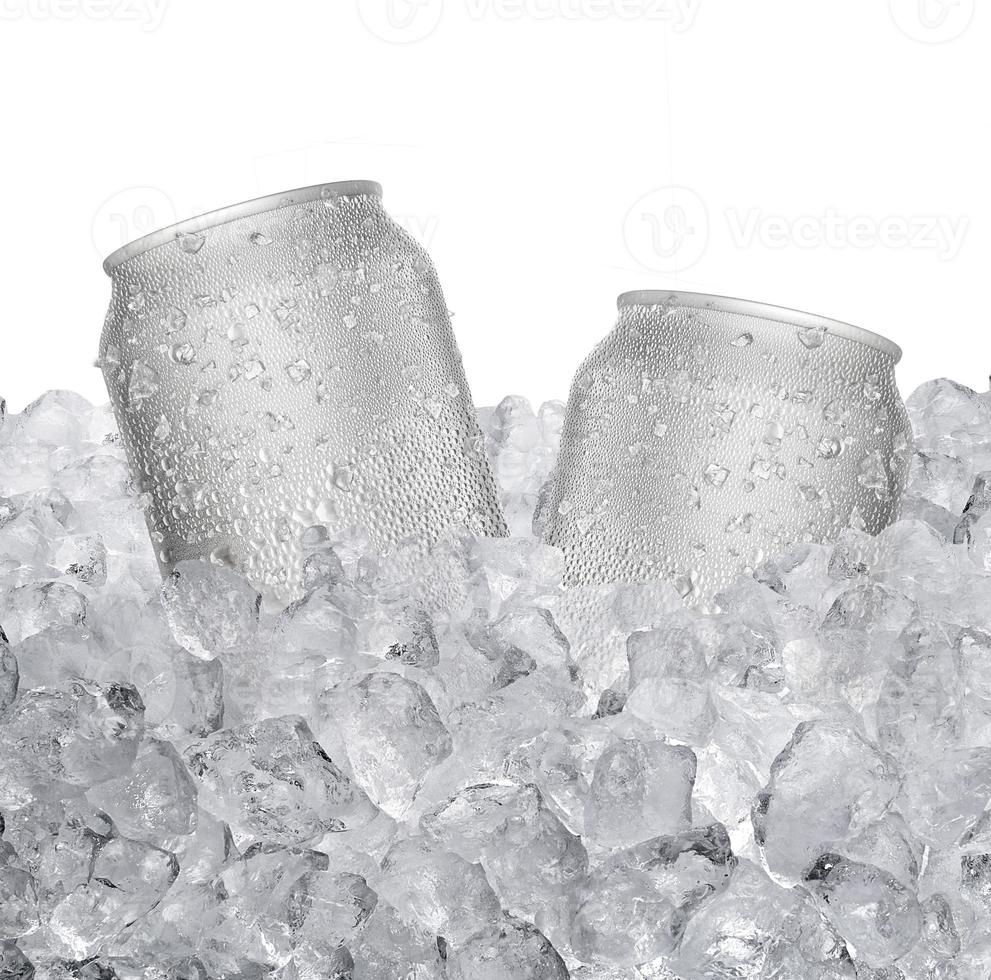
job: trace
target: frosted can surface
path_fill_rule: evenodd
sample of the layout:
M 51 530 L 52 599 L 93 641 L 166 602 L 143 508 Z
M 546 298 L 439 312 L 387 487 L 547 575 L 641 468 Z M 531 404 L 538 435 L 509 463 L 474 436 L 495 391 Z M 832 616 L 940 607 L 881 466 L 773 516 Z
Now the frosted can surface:
M 848 525 L 877 533 L 894 521 L 906 475 L 910 429 L 893 374 L 901 349 L 880 336 L 843 323 L 768 305 L 699 294 L 639 291 L 620 296 L 618 324 L 581 365 L 570 392 L 557 467 L 543 494 L 535 524 L 548 542 L 565 550 L 569 586 L 669 578 L 688 602 L 704 604 L 737 577 L 796 542 L 831 540 Z
M 455 523 L 487 535 L 505 534 L 505 525 L 440 284 L 428 254 L 384 211 L 379 184 L 358 181 L 311 187 L 233 206 L 156 233 L 117 251 L 104 263 L 114 288 L 100 347 L 101 364 L 132 470 L 149 500 L 148 523 L 164 573 L 181 559 L 209 558 L 231 564 L 258 586 L 281 598 L 298 594 L 301 568 L 300 534 L 308 525 L 363 526 L 381 548 L 409 538 L 428 544 Z

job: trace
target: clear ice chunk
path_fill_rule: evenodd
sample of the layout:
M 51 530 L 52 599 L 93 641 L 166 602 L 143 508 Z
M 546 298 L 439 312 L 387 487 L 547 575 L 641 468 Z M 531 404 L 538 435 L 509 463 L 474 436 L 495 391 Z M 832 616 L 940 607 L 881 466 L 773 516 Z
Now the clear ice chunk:
M 754 834 L 771 871 L 799 881 L 819 855 L 842 842 L 848 835 L 882 816 L 900 789 L 900 776 L 895 761 L 854 728 L 853 724 L 821 720 L 800 723 L 791 740 L 772 763 L 770 779 L 753 806 Z
M 241 839 L 263 838 L 289 847 L 318 839 L 327 833 L 351 830 L 366 824 L 378 812 L 369 799 L 331 760 L 300 717 L 286 716 L 213 733 L 185 750 L 184 759 L 199 787 L 200 803 L 220 819 L 226 820 Z
M 187 561 L 179 563 L 162 589 L 162 604 L 175 640 L 190 653 L 203 659 L 212 659 L 247 644 L 252 639 L 257 626 L 260 596 L 243 578 L 227 568 L 201 561 Z
M 698 762 L 692 749 L 655 740 L 620 739 L 607 748 L 598 759 L 584 810 L 584 827 L 588 838 L 600 846 L 615 847 L 636 844 L 660 833 L 675 834 L 690 829 L 692 816 L 691 802 Z
M 330 745 L 339 738 L 347 755 L 353 779 L 383 811 L 399 820 L 406 815 L 424 778 L 452 752 L 452 740 L 430 697 L 421 685 L 396 673 L 375 672 L 330 691 L 320 705 L 321 723 L 318 732 L 327 734 Z

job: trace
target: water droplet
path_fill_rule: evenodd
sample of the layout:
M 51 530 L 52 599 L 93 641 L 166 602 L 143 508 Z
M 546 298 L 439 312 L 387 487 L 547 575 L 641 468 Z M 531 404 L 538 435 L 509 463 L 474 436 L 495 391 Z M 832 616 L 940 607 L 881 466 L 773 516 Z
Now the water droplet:
M 770 477 L 772 472 L 772 465 L 770 461 L 758 457 L 751 462 L 750 473 L 755 477 L 766 482 Z
M 120 352 L 118 347 L 113 344 L 108 344 L 106 348 L 103 356 L 98 365 L 110 370 L 120 365 Z
M 253 245 L 261 247 L 272 244 L 272 239 L 261 232 L 254 232 L 249 235 L 249 240 Z
M 847 408 L 841 401 L 834 399 L 826 404 L 823 409 L 823 418 L 829 423 L 834 424 L 845 425 L 847 418 Z
M 153 396 L 159 390 L 159 381 L 157 373 L 143 361 L 139 360 L 133 364 L 128 389 L 129 407 L 133 410 L 138 409 L 144 401 Z
M 196 355 L 196 351 L 192 344 L 184 342 L 172 346 L 170 353 L 171 359 L 176 363 L 185 366 L 189 366 L 195 361 Z
M 335 487 L 344 492 L 350 492 L 353 483 L 354 475 L 352 470 L 346 465 L 335 465 L 332 470 L 332 481 Z
M 687 599 L 695 590 L 695 584 L 691 571 L 683 574 L 676 576 L 673 581 L 674 586 L 682 599 Z
M 166 328 L 167 332 L 172 333 L 185 329 L 188 319 L 186 312 L 178 308 L 173 308 L 170 312 L 166 324 Z
M 735 532 L 747 534 L 751 533 L 754 517 L 753 513 L 744 513 L 730 519 L 725 528 L 727 533 L 731 533 Z M 750 483 L 750 491 L 754 486 Z
M 783 425 L 779 422 L 773 420 L 766 423 L 763 439 L 764 443 L 771 447 L 776 448 L 780 446 L 785 433 Z
M 423 398 L 423 409 L 433 418 L 438 420 L 444 409 L 443 402 L 437 397 L 433 395 L 429 395 Z
M 159 442 L 165 441 L 171 435 L 172 429 L 168 419 L 162 415 L 153 433 L 153 440 Z
M 715 463 L 709 463 L 704 470 L 704 476 L 707 482 L 716 488 L 720 488 L 724 486 L 730 473 L 728 469 Z
M 307 361 L 302 357 L 284 367 L 286 372 L 293 383 L 299 384 L 305 381 L 311 377 L 312 371 L 311 367 Z
M 147 297 L 144 291 L 137 287 L 132 287 L 126 305 L 128 310 L 133 313 L 140 314 L 144 311 L 147 303 Z
M 247 379 L 252 380 L 256 379 L 262 375 L 265 370 L 265 366 L 263 362 L 257 359 L 251 359 L 244 364 L 244 375 Z
M 823 437 L 819 442 L 817 446 L 817 455 L 824 459 L 834 459 L 840 456 L 843 451 L 843 443 L 838 439 L 834 437 Z
M 714 428 L 718 431 L 725 433 L 729 432 L 731 429 L 736 417 L 736 411 L 723 406 L 714 413 Z
M 875 451 L 865 455 L 858 465 L 858 483 L 868 489 L 881 490 L 888 490 L 888 479 L 885 465 L 880 452 Z
M 743 333 L 734 339 L 731 343 L 733 347 L 742 348 L 749 347 L 753 342 L 754 339 L 751 333 Z
M 189 233 L 181 236 L 180 241 L 182 250 L 188 254 L 196 254 L 201 250 L 205 243 L 206 239 L 205 235 L 198 233 Z
M 816 326 L 800 327 L 797 332 L 798 339 L 807 349 L 815 349 L 821 347 L 824 342 L 826 331 L 826 327 Z

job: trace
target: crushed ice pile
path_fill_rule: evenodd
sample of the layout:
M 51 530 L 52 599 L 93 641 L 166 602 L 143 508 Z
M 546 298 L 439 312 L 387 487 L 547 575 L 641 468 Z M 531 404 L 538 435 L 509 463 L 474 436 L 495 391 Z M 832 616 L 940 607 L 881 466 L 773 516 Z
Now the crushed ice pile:
M 799 543 L 720 595 L 718 613 L 687 610 L 667 584 L 560 591 L 560 555 L 528 535 L 533 507 L 555 455 L 563 406 L 510 399 L 481 415 L 515 537 L 490 541 L 452 532 L 424 565 L 372 554 L 358 533 L 307 532 L 306 596 L 284 610 L 269 608 L 246 582 L 224 567 L 186 562 L 163 587 L 110 414 L 68 393 L 50 393 L 0 425 L 0 708 L 0 978 L 240 978 L 696 980 L 703 978 L 986 980 L 991 970 L 991 399 L 943 380 L 923 386 L 908 403 L 918 442 L 902 521 L 875 539 L 851 530 L 833 547 Z M 435 578 L 446 582 L 444 605 L 416 599 Z

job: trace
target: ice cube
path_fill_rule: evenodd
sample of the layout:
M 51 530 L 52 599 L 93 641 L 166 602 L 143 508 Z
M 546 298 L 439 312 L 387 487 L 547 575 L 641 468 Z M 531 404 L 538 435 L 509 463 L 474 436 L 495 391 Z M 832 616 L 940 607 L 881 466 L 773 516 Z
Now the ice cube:
M 357 934 L 378 904 L 378 896 L 360 875 L 344 872 L 312 870 L 305 873 L 295 881 L 290 898 L 291 920 L 295 959 L 298 964 L 304 964 L 318 975 L 321 964 L 333 959 L 334 954 Z
M 147 738 L 140 748 L 130 773 L 108 780 L 90 789 L 86 797 L 92 805 L 102 810 L 112 819 L 117 830 L 125 836 L 161 845 L 175 837 L 190 834 L 195 830 L 197 817 L 197 787 L 177 751 L 170 742 Z
M 883 815 L 900 788 L 900 776 L 895 762 L 855 728 L 840 721 L 818 720 L 800 723 L 791 740 L 772 763 L 770 780 L 755 802 L 752 815 L 756 839 L 772 872 L 798 881 L 819 855 Z
M 501 911 L 498 898 L 492 889 L 480 864 L 467 862 L 458 855 L 432 845 L 424 837 L 414 837 L 398 842 L 390 848 L 382 863 L 382 873 L 376 880 L 376 889 L 382 898 L 430 932 L 459 947 L 472 935 L 483 930 L 499 917 Z
M 983 461 L 991 450 L 991 405 L 988 400 L 969 388 L 946 379 L 939 379 L 922 384 L 907 400 L 906 405 L 914 433 L 916 445 L 920 450 L 936 452 L 975 461 L 979 468 L 984 468 Z
M 617 739 L 597 760 L 584 812 L 584 825 L 587 836 L 600 846 L 613 847 L 635 844 L 662 833 L 674 835 L 691 827 L 691 801 L 697 766 L 696 756 L 691 749 L 657 740 Z
M 321 722 L 317 733 L 333 738 L 337 731 L 347 754 L 354 780 L 384 812 L 400 820 L 408 812 L 426 775 L 452 752 L 451 738 L 427 692 L 417 683 L 396 673 L 375 672 L 330 691 L 321 702 Z
M 10 641 L 15 644 L 47 628 L 58 625 L 67 626 L 77 625 L 86 622 L 87 604 L 85 597 L 73 587 L 64 583 L 47 581 L 28 584 L 12 590 L 0 601 L 0 620 Z
M 377 980 L 393 980 L 400 977 L 414 977 L 418 980 L 442 980 L 446 973 L 445 964 L 441 954 L 443 943 L 439 938 L 413 923 L 405 922 L 394 908 L 380 901 L 349 948 L 353 963 L 353 976 Z
M 468 787 L 422 816 L 419 825 L 429 840 L 452 849 L 469 862 L 480 862 L 504 909 L 515 915 L 527 917 L 553 941 L 565 934 L 574 911 L 577 889 L 587 874 L 588 858 L 581 840 L 569 831 L 546 805 L 536 786 L 502 781 Z
M 733 873 L 728 887 L 705 904 L 688 920 L 679 948 L 669 962 L 674 975 L 689 980 L 730 980 L 779 977 L 800 980 L 851 980 L 856 974 L 849 952 L 839 936 L 814 907 L 810 896 L 800 888 L 779 888 L 758 866 L 742 860 Z
M 0 868 L 0 940 L 6 941 L 15 940 L 29 935 L 39 928 L 40 923 L 36 880 L 28 871 L 9 863 L 1 863 Z
M 377 812 L 363 791 L 352 783 L 329 758 L 300 717 L 284 716 L 217 732 L 189 746 L 182 755 L 200 789 L 200 803 L 217 817 L 228 821 L 241 841 L 259 837 L 287 846 L 319 839 L 328 832 L 341 832 L 364 826 Z
M 69 960 L 84 960 L 100 952 L 126 927 L 152 910 L 162 899 L 178 875 L 178 863 L 173 853 L 154 846 L 120 837 L 107 841 L 98 847 L 89 880 L 73 889 L 55 908 L 45 928 L 48 941 L 53 952 Z
M 112 684 L 105 688 L 93 683 L 75 681 L 56 689 L 24 692 L 0 719 L 0 730 L 6 747 L 0 770 L 0 805 L 16 808 L 48 795 L 71 795 L 83 788 L 103 782 L 127 770 L 135 759 L 144 728 L 144 706 L 136 689 L 127 684 Z
M 570 974 L 563 960 L 548 939 L 536 928 L 528 922 L 506 915 L 449 952 L 447 963 L 447 977 L 451 980 L 568 980 Z
M 237 649 L 251 641 L 257 628 L 260 596 L 243 578 L 228 568 L 202 561 L 186 561 L 179 563 L 162 589 L 162 604 L 175 640 L 192 655 L 208 660 Z
M 704 829 L 659 837 L 613 853 L 591 874 L 582 891 L 582 900 L 574 921 L 573 943 L 576 953 L 585 963 L 634 966 L 673 954 L 690 919 L 713 896 L 726 889 L 736 863 L 725 828 L 716 823 Z
M 7 980 L 33 980 L 36 975 L 35 967 L 23 952 L 15 943 L 5 942 L 0 945 L 0 976 Z
M 6 710 L 15 700 L 19 685 L 19 666 L 16 656 L 12 653 L 6 636 L 0 627 L 0 712 Z
M 922 931 L 922 913 L 915 893 L 886 872 L 871 865 L 851 861 L 837 854 L 825 854 L 820 856 L 804 878 L 812 891 L 819 898 L 838 931 L 856 953 L 857 960 L 873 968 L 885 967 L 894 963 L 914 946 Z
M 709 682 L 709 671 L 702 645 L 692 628 L 678 625 L 633 633 L 626 644 L 630 666 L 629 695 L 623 711 L 651 726 L 658 736 L 697 746 L 704 746 L 709 740 L 717 719 L 717 710 L 712 698 Z

